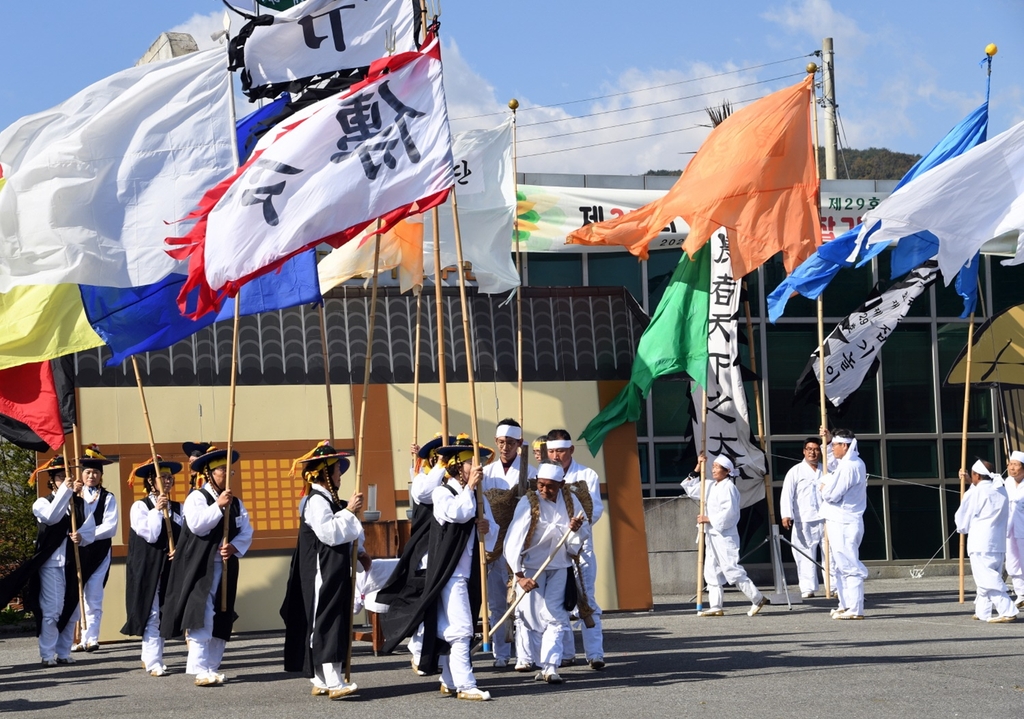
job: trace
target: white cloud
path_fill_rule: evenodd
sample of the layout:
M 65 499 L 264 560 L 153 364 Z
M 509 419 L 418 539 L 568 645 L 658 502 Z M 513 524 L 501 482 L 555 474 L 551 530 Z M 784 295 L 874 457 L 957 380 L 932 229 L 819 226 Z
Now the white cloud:
M 826 37 L 833 37 L 848 53 L 857 54 L 868 41 L 868 37 L 852 18 L 836 10 L 828 0 L 798 0 L 777 8 L 770 8 L 762 14 L 762 18 L 779 25 L 791 33 L 803 33 L 809 35 L 819 41 Z

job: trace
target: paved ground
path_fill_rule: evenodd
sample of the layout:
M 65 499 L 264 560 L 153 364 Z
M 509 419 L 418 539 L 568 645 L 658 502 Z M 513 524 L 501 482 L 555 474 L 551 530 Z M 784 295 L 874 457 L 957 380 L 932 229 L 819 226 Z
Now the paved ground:
M 726 618 L 695 618 L 693 607 L 682 598 L 662 597 L 653 613 L 609 615 L 604 623 L 608 668 L 600 673 L 581 666 L 562 671 L 567 683 L 558 688 L 532 682 L 529 675 L 494 669 L 481 659 L 478 680 L 496 699 L 484 705 L 439 697 L 435 680 L 413 676 L 406 655 L 374 658 L 365 645 L 357 645 L 355 664 L 360 693 L 340 703 L 310 696 L 308 681 L 280 671 L 281 638 L 280 634 L 242 634 L 229 643 L 223 670 L 230 680 L 223 687 L 200 689 L 182 671 L 186 654 L 182 642 L 171 643 L 166 660 L 175 673 L 164 678 L 150 678 L 139 667 L 136 641 L 105 645 L 70 668 L 40 669 L 33 636 L 0 638 L 0 712 L 18 717 L 163 716 L 206 717 L 313 717 L 358 714 L 362 717 L 616 717 L 797 718 L 960 717 L 1024 717 L 1024 622 L 990 625 L 970 620 L 972 605 L 957 603 L 956 577 L 868 581 L 867 620 L 843 622 L 829 620 L 825 599 L 792 608 L 768 606 L 758 618 L 745 617 L 747 605 L 740 594 L 728 593 Z

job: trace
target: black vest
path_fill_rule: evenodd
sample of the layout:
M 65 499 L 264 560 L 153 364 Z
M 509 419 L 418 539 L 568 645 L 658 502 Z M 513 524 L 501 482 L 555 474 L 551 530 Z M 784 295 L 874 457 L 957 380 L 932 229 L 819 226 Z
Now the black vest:
M 161 608 L 166 595 L 171 564 L 167 559 L 169 547 L 166 522 L 162 520 L 160 534 L 155 543 L 150 543 L 138 535 L 134 529 L 130 527 L 126 567 L 126 608 L 127 620 L 120 633 L 131 636 L 141 636 L 147 624 L 154 597 L 159 586 Z M 171 525 L 176 548 L 181 532 L 181 525 L 174 521 L 174 515 L 181 516 L 181 504 L 176 502 L 169 502 L 168 509 L 171 515 Z M 156 504 L 148 496 L 142 501 L 150 511 Z

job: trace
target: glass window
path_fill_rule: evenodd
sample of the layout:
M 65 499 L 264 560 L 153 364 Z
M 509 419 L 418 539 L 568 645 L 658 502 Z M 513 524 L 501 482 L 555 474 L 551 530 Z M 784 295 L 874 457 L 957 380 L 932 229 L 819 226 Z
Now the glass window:
M 952 480 L 958 489 L 958 474 L 961 464 L 962 444 L 960 439 L 948 439 L 943 441 L 943 477 Z M 978 457 L 993 462 L 997 470 L 1003 469 L 995 451 L 995 442 L 990 439 L 967 439 L 966 468 L 970 467 Z
M 794 466 L 803 460 L 802 452 L 804 443 L 799 441 L 773 441 L 770 448 L 771 454 L 771 468 L 773 480 L 780 483 L 784 480 L 787 472 Z
M 940 500 L 940 486 L 889 485 L 890 530 L 892 542 L 893 560 L 930 559 L 941 546 L 944 538 L 942 532 Z
M 527 273 L 529 286 L 583 286 L 583 274 L 582 267 L 583 255 L 576 253 L 527 253 Z
M 655 443 L 655 480 L 658 485 L 677 485 L 683 481 L 696 466 L 696 455 L 692 443 L 675 442 L 677 443 Z M 659 495 L 664 494 L 663 490 L 659 488 Z M 683 488 L 679 487 L 680 494 Z
M 914 478 L 939 479 L 938 454 L 937 443 L 933 440 L 891 440 L 886 442 L 887 460 L 887 476 L 896 479 L 910 479 Z
M 624 286 L 642 306 L 642 288 L 641 265 L 637 258 L 626 252 L 610 252 L 606 253 L 590 253 L 586 255 L 588 266 L 588 286 Z
M 956 291 L 954 282 L 947 287 L 941 278 L 933 284 L 936 301 L 936 317 L 960 317 L 964 309 L 963 299 Z M 978 277 L 979 288 L 985 288 L 986 263 L 982 262 Z M 976 310 L 976 318 L 981 317 L 982 313 L 982 304 L 978 303 Z
M 830 283 L 822 295 L 824 316 L 832 318 L 838 318 L 847 316 L 861 305 L 867 298 L 873 286 L 873 278 L 871 264 L 858 268 L 841 270 Z M 832 330 L 826 327 L 826 333 Z
M 869 440 L 858 437 L 858 451 L 860 458 L 865 464 L 869 480 L 880 478 L 882 474 L 881 449 L 881 440 Z
M 641 409 L 640 416 L 635 424 L 637 436 L 641 438 L 650 436 L 648 427 L 647 406 L 649 399 L 641 403 Z
M 771 431 L 775 434 L 815 434 L 820 424 L 820 413 L 818 407 L 816 382 L 810 400 L 797 400 L 794 395 L 797 382 L 807 365 L 810 355 L 818 345 L 816 329 L 808 325 L 777 325 L 769 328 L 767 335 L 767 359 L 768 393 Z
M 775 290 L 787 274 L 780 254 L 776 254 L 762 266 L 762 270 L 765 287 L 766 298 Z M 789 299 L 783 316 L 788 318 L 817 317 L 816 302 L 798 295 Z
M 1024 276 L 1019 267 L 1005 267 L 1001 265 L 998 258 L 987 258 L 992 276 L 992 306 L 991 311 L 993 315 L 1009 307 L 1024 303 Z
M 745 295 L 749 302 L 751 317 L 757 319 L 760 315 L 760 302 L 759 295 L 760 273 L 756 271 L 750 273 L 743 278 L 747 286 Z
M 860 549 L 859 556 L 861 560 L 886 560 L 884 524 L 883 486 L 869 486 L 867 490 L 867 507 L 863 517 L 865 529 Z
M 908 324 L 902 323 L 889 337 L 882 349 L 882 363 L 886 432 L 935 432 L 934 404 L 934 388 L 932 374 L 931 325 Z
M 876 257 L 879 281 L 878 284 L 880 290 L 883 291 L 894 285 L 894 281 L 890 279 L 891 269 L 891 250 L 886 250 Z M 916 299 L 907 314 L 907 317 L 930 317 L 931 311 L 931 288 Z
M 653 415 L 654 436 L 688 437 L 691 433 L 689 381 L 656 380 L 651 391 Z
M 648 313 L 653 316 L 659 302 L 667 287 L 673 273 L 681 260 L 683 253 L 679 250 L 660 250 L 650 252 L 647 262 L 648 291 Z
M 650 483 L 649 467 L 648 444 L 641 442 L 638 446 L 639 467 L 641 483 L 646 484 Z
M 964 389 L 963 384 L 945 386 L 945 379 L 967 345 L 968 323 L 947 323 L 937 327 L 937 339 L 940 379 L 942 383 L 939 388 L 943 432 L 962 432 Z M 990 389 L 972 386 L 968 415 L 968 432 L 983 432 L 992 431 L 992 398 Z

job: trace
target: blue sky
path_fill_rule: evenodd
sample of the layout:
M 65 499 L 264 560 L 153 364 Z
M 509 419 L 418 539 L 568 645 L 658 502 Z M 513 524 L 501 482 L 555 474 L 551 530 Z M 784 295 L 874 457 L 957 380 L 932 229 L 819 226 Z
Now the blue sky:
M 1024 1 L 1006 0 L 973 3 L 938 0 L 928 2 L 780 0 L 697 3 L 644 0 L 639 2 L 527 0 L 501 4 L 492 0 L 443 0 L 441 17 L 450 112 L 455 130 L 498 123 L 509 98 L 520 99 L 520 170 L 589 173 L 640 173 L 650 168 L 681 168 L 707 133 L 702 108 L 727 98 L 737 104 L 795 82 L 825 35 L 835 39 L 837 96 L 847 143 L 853 147 L 879 146 L 907 152 L 924 152 L 984 98 L 984 71 L 977 66 L 987 42 L 999 44 L 993 72 L 991 134 L 1024 120 Z M 6 70 L 0 88 L 0 127 L 60 102 L 92 82 L 133 64 L 160 32 L 172 29 L 191 31 L 207 46 L 224 8 L 219 0 L 106 0 L 95 2 L 6 2 L 0 36 L 0 65 Z M 253 0 L 236 0 L 239 7 L 250 8 Z

